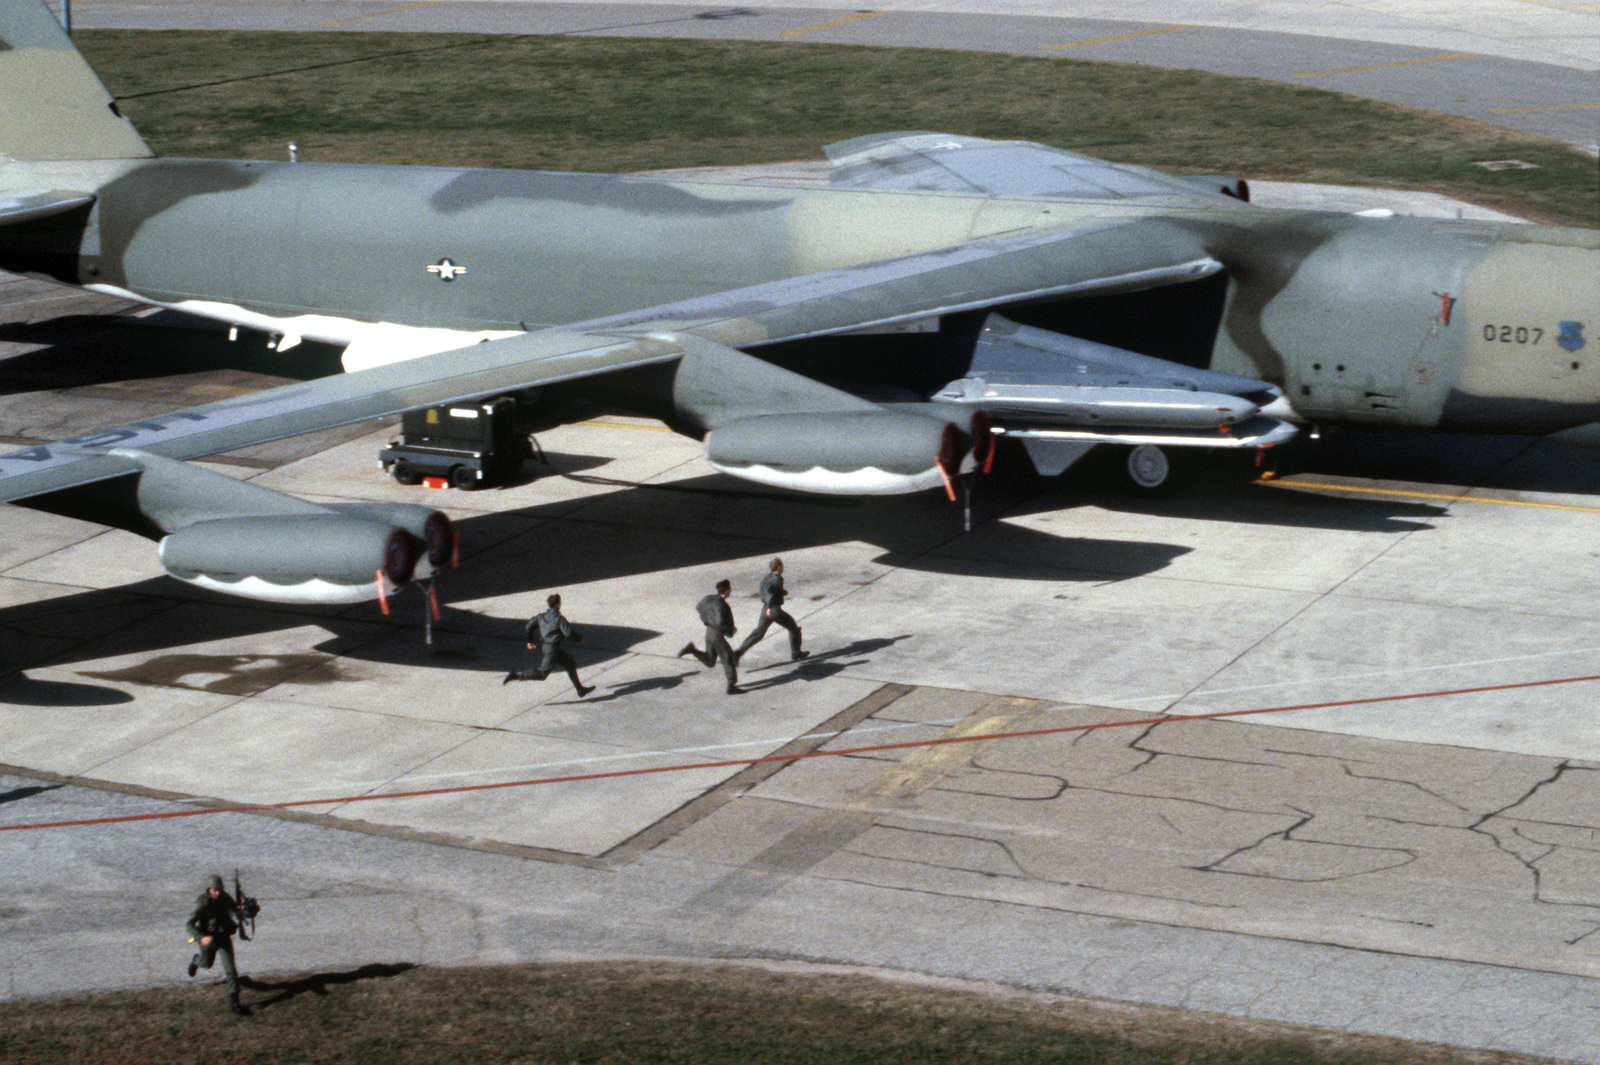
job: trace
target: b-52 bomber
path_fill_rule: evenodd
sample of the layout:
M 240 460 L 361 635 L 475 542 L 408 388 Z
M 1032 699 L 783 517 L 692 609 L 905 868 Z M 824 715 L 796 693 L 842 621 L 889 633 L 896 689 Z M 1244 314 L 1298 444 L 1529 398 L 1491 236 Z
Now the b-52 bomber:
M 631 176 L 154 157 L 40 0 L 0 1 L 0 268 L 275 334 L 280 349 L 307 338 L 342 346 L 346 372 L 0 455 L 0 498 L 135 530 L 158 541 L 163 569 L 180 579 L 250 597 L 293 603 L 361 601 L 416 577 L 448 555 L 453 533 L 445 517 L 422 505 L 322 505 L 234 480 L 184 460 L 362 419 L 540 389 L 602 398 L 701 440 L 715 469 L 768 486 L 831 494 L 893 494 L 935 489 L 990 459 L 997 439 L 1015 441 L 1043 474 L 1059 473 L 1095 446 L 1125 449 L 1134 472 L 1152 482 L 1181 449 L 1272 447 L 1308 424 L 1469 432 L 1543 433 L 1600 420 L 1600 363 L 1589 343 L 1600 314 L 1600 233 L 1583 230 L 1259 208 L 1234 179 L 1176 177 L 1037 145 L 925 132 L 863 137 L 830 146 L 831 181 L 797 187 Z

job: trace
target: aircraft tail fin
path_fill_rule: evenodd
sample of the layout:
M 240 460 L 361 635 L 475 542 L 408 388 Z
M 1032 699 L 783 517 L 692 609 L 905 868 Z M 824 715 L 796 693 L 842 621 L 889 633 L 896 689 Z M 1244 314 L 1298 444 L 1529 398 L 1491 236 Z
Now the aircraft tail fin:
M 154 154 L 127 119 L 122 117 L 109 93 L 42 0 L 0 0 L 0 160 L 55 161 L 143 158 Z

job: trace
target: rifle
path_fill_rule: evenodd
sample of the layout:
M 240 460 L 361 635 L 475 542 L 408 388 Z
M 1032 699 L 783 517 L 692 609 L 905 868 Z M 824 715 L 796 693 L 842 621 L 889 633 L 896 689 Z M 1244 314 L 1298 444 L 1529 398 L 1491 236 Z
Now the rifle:
M 250 941 L 255 928 L 255 919 L 261 908 L 257 900 L 253 897 L 244 894 L 241 884 L 239 871 L 236 866 L 233 879 L 233 895 L 238 922 L 239 938 L 244 941 Z

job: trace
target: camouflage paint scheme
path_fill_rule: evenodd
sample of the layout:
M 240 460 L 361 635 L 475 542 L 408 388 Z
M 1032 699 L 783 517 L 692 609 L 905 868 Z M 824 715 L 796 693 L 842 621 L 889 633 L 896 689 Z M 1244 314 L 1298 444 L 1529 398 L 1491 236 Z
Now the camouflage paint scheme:
M 0 267 L 278 334 L 280 348 L 308 338 L 344 345 L 346 373 L 0 456 L 0 499 L 55 506 L 82 484 L 184 474 L 143 454 L 183 459 L 412 408 L 566 383 L 636 408 L 704 441 L 715 467 L 763 483 L 823 492 L 907 492 L 945 484 L 988 431 L 1020 440 L 1043 472 L 1057 472 L 1096 444 L 1255 448 L 1286 439 L 1296 423 L 1538 434 L 1600 420 L 1600 374 L 1588 344 L 1600 318 L 1600 235 L 1596 231 L 1259 209 L 1224 179 L 1177 178 L 1036 145 L 923 133 L 890 134 L 829 146 L 836 168 L 829 186 L 790 187 L 563 173 L 154 158 L 39 0 L 0 0 L 0 228 Z M 169 538 L 196 523 L 197 506 L 136 498 L 118 513 L 74 512 Z M 209 562 L 223 586 L 287 563 L 259 557 L 261 536 L 242 525 Z M 858 345 L 862 333 L 901 331 L 927 344 L 897 362 Z M 244 501 L 203 520 L 250 522 L 264 511 Z M 1180 338 L 1140 322 L 1215 321 Z M 1109 322 L 1117 343 L 1087 335 Z M 1022 331 L 989 311 L 1032 320 Z M 188 495 L 214 491 L 197 477 Z

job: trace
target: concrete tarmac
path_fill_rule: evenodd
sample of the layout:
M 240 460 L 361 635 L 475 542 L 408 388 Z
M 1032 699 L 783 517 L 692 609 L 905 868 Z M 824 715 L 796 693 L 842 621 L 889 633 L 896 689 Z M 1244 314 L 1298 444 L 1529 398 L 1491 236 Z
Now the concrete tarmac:
M 440 579 L 445 614 L 424 642 L 421 596 L 321 613 L 275 608 L 199 593 L 162 575 L 146 540 L 18 508 L 0 509 L 0 894 L 0 972 L 8 998 L 185 982 L 182 921 L 207 872 L 240 870 L 266 908 L 243 971 L 355 973 L 382 963 L 460 964 L 645 955 L 863 967 L 1595 1062 L 1600 1012 L 1600 829 L 1600 633 L 1587 577 L 1600 550 L 1599 454 L 1532 438 L 1330 437 L 1285 448 L 1273 481 L 1210 476 L 1172 499 L 1120 497 L 1083 470 L 1046 485 L 1014 474 L 978 484 L 972 530 L 937 496 L 848 502 L 771 493 L 715 474 L 696 444 L 614 411 L 539 436 L 547 461 L 517 487 L 473 494 L 402 489 L 375 469 L 390 426 L 365 424 L 216 457 L 214 468 L 317 499 L 434 499 L 460 521 L 464 564 Z M 329 354 L 309 347 L 281 357 L 185 320 L 19 278 L 0 283 L 0 443 L 23 446 L 308 374 Z M 778 633 L 745 658 L 745 696 L 674 652 L 700 631 L 691 606 L 719 576 L 734 579 L 739 625 L 754 623 L 756 580 L 779 553 L 813 658 L 790 664 Z M 578 700 L 563 679 L 501 685 L 503 672 L 524 660 L 520 626 L 554 589 L 587 639 L 576 651 L 591 697 Z M 1453 216 L 1456 205 L 1395 197 L 1389 207 Z M 1375 207 L 1318 189 L 1319 207 Z
M 1016 474 L 978 483 L 972 531 L 940 496 L 845 501 L 776 494 L 715 474 L 695 443 L 612 411 L 542 435 L 528 484 L 474 494 L 401 488 L 375 468 L 389 426 L 364 425 L 217 457 L 215 468 L 316 499 L 433 499 L 461 523 L 464 563 L 439 581 L 446 609 L 425 643 L 421 596 L 319 613 L 221 599 L 163 577 L 146 540 L 13 507 L 1 514 L 0 855 L 0 969 L 7 998 L 184 982 L 183 917 L 205 874 L 239 867 L 266 907 L 257 940 L 241 948 L 244 971 L 353 973 L 378 963 L 464 964 L 637 955 L 837 964 L 1592 1061 L 1600 1000 L 1600 729 L 1600 632 L 1587 575 L 1600 551 L 1599 454 L 1532 438 L 1333 437 L 1285 449 L 1276 480 L 1210 476 L 1168 500 L 1121 497 L 1083 471 L 1046 485 Z M 273 383 L 277 356 L 177 317 L 16 278 L 2 285 L 0 440 L 21 444 Z M 812 658 L 792 664 L 778 635 L 749 652 L 739 697 L 676 650 L 700 631 L 691 606 L 722 575 L 734 580 L 736 619 L 753 624 L 757 578 L 781 554 Z M 593 696 L 579 700 L 562 678 L 502 685 L 504 672 L 525 660 L 520 627 L 552 589 L 587 638 L 575 653 Z M 1338 190 L 1315 190 L 1322 205 L 1371 206 Z M 1397 207 L 1454 214 L 1448 202 L 1396 200 Z
M 540 3 L 515 0 L 427 0 L 399 5 L 379 0 L 100 0 L 72 6 L 75 27 L 208 28 L 469 32 L 678 37 L 946 48 L 1193 69 L 1331 90 L 1484 121 L 1592 149 L 1600 139 L 1600 12 L 1591 5 L 1499 0 L 1441 4 L 1427 0 L 1370 0 L 1356 5 L 1317 0 L 1143 0 L 1139 2 L 1030 2 L 1026 0 L 892 0 L 867 11 L 846 0 L 815 0 L 802 6 L 759 0 L 733 5 L 688 5 L 674 2 Z

